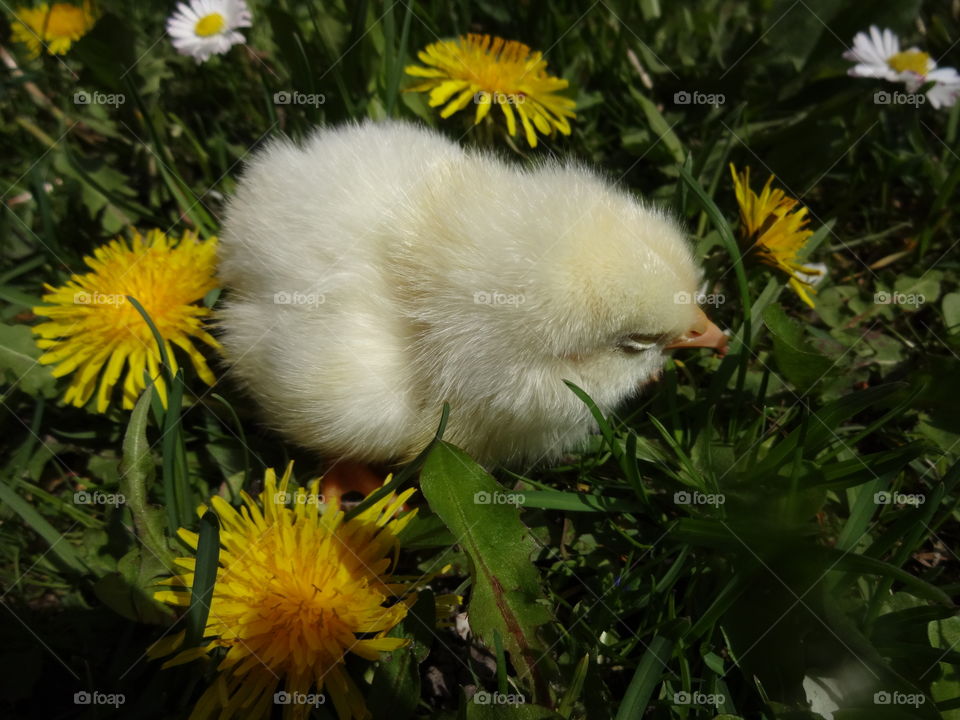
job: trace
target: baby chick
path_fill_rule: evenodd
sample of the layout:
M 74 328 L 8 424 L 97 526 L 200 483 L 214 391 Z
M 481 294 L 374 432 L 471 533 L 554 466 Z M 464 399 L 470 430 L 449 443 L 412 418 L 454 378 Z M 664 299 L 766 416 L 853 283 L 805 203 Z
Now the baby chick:
M 485 464 L 533 462 L 555 458 L 584 439 L 595 426 L 588 410 L 563 382 L 568 379 L 586 391 L 605 413 L 613 410 L 659 372 L 667 349 L 679 345 L 722 347 L 725 337 L 688 298 L 695 296 L 700 273 L 677 223 L 580 165 L 551 162 L 524 168 L 487 153 L 466 150 L 435 132 L 408 123 L 369 123 L 319 130 L 300 147 L 286 139 L 272 142 L 254 156 L 230 202 L 222 236 L 220 274 L 228 293 L 220 318 L 222 341 L 233 372 L 259 404 L 269 424 L 298 444 L 318 450 L 325 458 L 383 462 L 409 460 L 432 438 L 444 401 L 451 409 L 445 437 Z

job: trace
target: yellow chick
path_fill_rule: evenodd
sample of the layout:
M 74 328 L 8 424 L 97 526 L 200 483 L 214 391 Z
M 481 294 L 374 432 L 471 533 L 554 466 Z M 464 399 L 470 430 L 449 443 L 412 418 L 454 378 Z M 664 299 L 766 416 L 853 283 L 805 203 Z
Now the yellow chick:
M 444 401 L 451 409 L 445 437 L 485 464 L 529 463 L 556 458 L 596 429 L 587 408 L 563 382 L 568 379 L 589 393 L 605 413 L 615 408 L 658 374 L 668 348 L 678 345 L 722 347 L 725 337 L 690 300 L 696 293 L 700 273 L 681 230 L 667 214 L 644 205 L 582 165 L 551 161 L 523 168 L 492 154 L 465 150 L 436 132 L 412 124 L 369 122 L 319 130 L 301 146 L 285 139 L 273 141 L 253 156 L 230 203 L 222 234 L 220 275 L 228 294 L 220 316 L 223 344 L 232 371 L 259 404 L 267 423 L 293 441 L 331 458 L 383 463 L 410 459 L 432 438 Z

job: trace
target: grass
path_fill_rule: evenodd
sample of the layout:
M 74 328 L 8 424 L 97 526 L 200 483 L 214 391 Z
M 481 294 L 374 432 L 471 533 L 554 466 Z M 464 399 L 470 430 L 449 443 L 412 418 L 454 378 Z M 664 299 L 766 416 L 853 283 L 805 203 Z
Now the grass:
M 19 47 L 4 42 L 0 135 L 4 208 L 0 217 L 0 346 L 4 439 L 0 454 L 0 581 L 6 622 L 0 623 L 0 706 L 5 717 L 185 717 L 212 675 L 202 662 L 163 671 L 143 653 L 176 619 L 150 596 L 171 555 L 184 552 L 172 535 L 180 524 L 217 536 L 191 509 L 216 492 L 236 503 L 241 487 L 257 493 L 265 467 L 283 467 L 292 456 L 304 481 L 318 462 L 271 436 L 228 374 L 211 394 L 189 373 L 166 380 L 172 396 L 166 410 L 148 391 L 135 410 L 97 414 L 61 404 L 64 384 L 39 365 L 29 328 L 44 283 L 62 283 L 92 249 L 132 226 L 217 234 L 223 206 L 250 151 L 269 137 L 362 117 L 419 119 L 469 143 L 485 143 L 460 116 L 442 122 L 419 94 L 405 93 L 404 65 L 435 39 L 480 29 L 545 50 L 552 71 L 569 79 L 578 114 L 570 138 L 551 137 L 517 163 L 552 155 L 580 158 L 682 218 L 702 259 L 717 321 L 734 336 L 726 358 L 691 351 L 670 360 L 659 383 L 612 417 L 596 413 L 600 432 L 559 466 L 500 469 L 491 476 L 440 440 L 397 480 L 406 486 L 420 470 L 422 514 L 406 531 L 400 567 L 419 574 L 451 564 L 396 630 L 413 644 L 378 663 L 349 662 L 376 718 L 820 718 L 838 701 L 835 718 L 960 718 L 960 625 L 953 599 L 958 593 L 960 306 L 957 253 L 958 109 L 875 104 L 874 93 L 892 86 L 848 77 L 841 52 L 869 24 L 890 27 L 946 65 L 957 64 L 960 17 L 950 2 L 909 0 L 897 4 L 710 0 L 698 3 L 448 2 L 256 3 L 246 45 L 197 67 L 162 38 L 169 4 L 102 2 L 103 18 L 64 58 L 28 59 Z M 729 163 L 753 167 L 755 183 L 770 174 L 811 211 L 810 259 L 827 265 L 811 310 L 766 269 L 741 256 Z M 432 591 L 464 594 L 472 639 L 433 622 Z M 122 695 L 119 708 L 75 704 L 74 692 Z M 475 492 L 523 494 L 520 505 L 475 505 Z M 125 495 L 124 504 L 76 502 L 80 491 Z M 523 704 L 481 704 L 473 690 L 523 698 Z M 310 105 L 277 104 L 274 94 L 297 91 L 314 97 Z M 682 92 L 723 96 L 717 105 L 677 103 Z M 186 626 L 195 638 L 204 620 L 202 601 L 187 611 Z M 76 103 L 79 91 L 114 97 L 110 104 Z M 205 540 L 203 565 L 216 567 L 216 540 Z M 879 294 L 915 297 L 913 302 L 885 303 Z

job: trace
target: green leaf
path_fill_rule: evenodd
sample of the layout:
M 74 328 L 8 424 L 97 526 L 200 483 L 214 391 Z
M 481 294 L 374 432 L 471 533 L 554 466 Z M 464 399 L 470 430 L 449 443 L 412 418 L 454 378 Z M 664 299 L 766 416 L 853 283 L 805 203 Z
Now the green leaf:
M 943 298 L 942 303 L 942 310 L 944 318 L 944 324 L 948 332 L 953 333 L 960 332 L 960 292 L 947 293 Z
M 163 573 L 164 567 L 156 559 L 149 563 L 149 550 L 145 556 L 139 548 L 133 548 L 118 562 L 118 570 L 107 574 L 97 580 L 93 587 L 94 592 L 100 600 L 112 610 L 122 616 L 133 621 L 154 624 L 168 623 L 174 614 L 167 606 L 154 600 L 148 588 L 154 585 L 158 575 Z
M 153 392 L 153 387 L 147 387 L 138 400 L 131 415 L 123 442 L 123 456 L 120 466 L 119 488 L 133 517 L 135 535 L 169 570 L 174 569 L 173 556 L 163 530 L 166 524 L 165 513 L 149 504 L 149 488 L 153 485 L 155 477 L 154 461 L 146 431 Z
M 928 271 L 919 277 L 899 276 L 894 284 L 894 300 L 901 309 L 914 311 L 929 303 L 934 303 L 940 296 L 940 273 L 936 271 Z
M 537 628 L 551 620 L 550 611 L 537 600 L 543 595 L 537 571 L 530 558 L 535 546 L 527 528 L 522 523 L 516 505 L 496 503 L 499 498 L 510 499 L 504 489 L 464 452 L 446 442 L 439 442 L 428 457 L 421 473 L 422 491 L 431 508 L 444 522 L 470 559 L 472 588 L 468 611 L 471 629 L 483 642 L 492 648 L 495 631 L 500 633 L 521 681 L 533 685 L 536 700 L 548 701 L 548 676 L 554 673 L 551 661 L 537 634 Z
M 391 637 L 410 637 L 411 645 L 389 653 L 378 665 L 368 695 L 368 709 L 373 717 L 388 717 L 398 720 L 404 720 L 412 715 L 419 701 L 421 684 L 418 664 L 425 659 L 433 642 L 433 629 L 436 625 L 435 610 L 435 596 L 430 590 L 421 591 L 416 603 L 412 606 L 404 620 L 387 634 Z
M 801 390 L 807 391 L 830 373 L 834 365 L 833 361 L 815 350 L 800 324 L 788 317 L 780 305 L 771 305 L 764 311 L 764 321 L 771 333 L 773 339 L 774 355 L 777 367 L 784 377 Z
M 33 334 L 28 326 L 20 325 L 9 325 L 0 323 L 0 383 L 6 386 L 0 399 L 5 399 L 15 387 L 33 396 L 40 395 L 52 399 L 57 393 L 56 380 L 53 376 L 50 367 L 37 363 L 42 351 L 36 346 Z

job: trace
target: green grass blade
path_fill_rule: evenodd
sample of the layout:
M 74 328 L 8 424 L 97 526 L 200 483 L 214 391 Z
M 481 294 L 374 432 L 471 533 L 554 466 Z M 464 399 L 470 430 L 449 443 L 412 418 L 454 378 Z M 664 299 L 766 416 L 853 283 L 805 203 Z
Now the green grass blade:
M 661 636 L 655 636 L 647 646 L 645 653 L 642 657 L 615 716 L 615 720 L 634 720 L 644 716 L 649 702 L 656 688 L 667 670 L 666 664 L 672 654 L 674 641 Z
M 217 516 L 213 511 L 207 511 L 200 520 L 198 545 L 196 556 L 196 566 L 190 604 L 186 613 L 186 641 L 188 646 L 199 644 L 203 637 L 212 600 L 218 568 L 220 544 L 219 535 L 220 531 Z
M 64 534 L 60 532 L 55 528 L 28 502 L 17 493 L 5 482 L 0 482 L 0 499 L 49 545 L 49 551 L 71 574 L 82 575 L 86 573 L 87 569 L 76 553 L 72 545 L 64 538 Z

